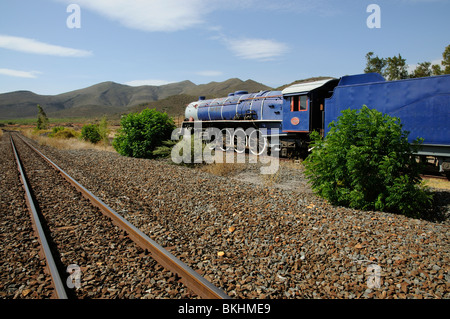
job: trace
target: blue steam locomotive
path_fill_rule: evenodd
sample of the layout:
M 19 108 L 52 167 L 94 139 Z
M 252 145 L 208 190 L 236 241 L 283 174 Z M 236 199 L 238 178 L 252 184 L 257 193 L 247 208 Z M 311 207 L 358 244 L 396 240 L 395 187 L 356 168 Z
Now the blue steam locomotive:
M 232 142 L 234 134 L 240 130 L 255 129 L 257 139 L 262 148 L 276 148 L 282 157 L 291 157 L 307 153 L 310 133 L 318 130 L 324 137 L 328 132 L 330 123 L 336 120 L 344 109 L 358 109 L 364 105 L 389 115 L 400 118 L 405 130 L 410 131 L 409 140 L 411 141 L 418 137 L 425 139 L 418 155 L 433 156 L 438 159 L 441 171 L 450 163 L 450 75 L 391 81 L 386 81 L 378 72 L 340 77 L 340 79 L 329 79 L 292 85 L 281 91 L 263 91 L 256 93 L 241 91 L 231 93 L 226 97 L 206 100 L 203 96 L 186 106 L 185 117 L 182 127 L 191 127 L 199 123 L 205 129 L 214 127 L 228 133 Z M 250 140 L 243 140 L 247 146 Z

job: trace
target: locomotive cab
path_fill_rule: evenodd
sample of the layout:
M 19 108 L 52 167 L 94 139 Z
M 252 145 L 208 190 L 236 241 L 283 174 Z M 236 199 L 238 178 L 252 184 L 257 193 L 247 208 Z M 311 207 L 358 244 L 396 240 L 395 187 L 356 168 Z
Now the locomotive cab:
M 309 137 L 309 133 L 313 131 L 317 131 L 324 135 L 324 101 L 331 96 L 334 88 L 339 83 L 339 79 L 325 79 L 325 80 L 296 84 L 288 87 L 282 91 L 283 95 L 283 115 L 282 132 L 286 134 L 286 138 L 281 141 L 282 156 L 291 156 L 296 154 L 307 153 Z
M 283 111 L 283 132 L 292 133 L 309 133 L 309 125 L 310 111 L 309 102 L 310 98 L 308 94 L 302 94 L 298 95 L 284 96 Z

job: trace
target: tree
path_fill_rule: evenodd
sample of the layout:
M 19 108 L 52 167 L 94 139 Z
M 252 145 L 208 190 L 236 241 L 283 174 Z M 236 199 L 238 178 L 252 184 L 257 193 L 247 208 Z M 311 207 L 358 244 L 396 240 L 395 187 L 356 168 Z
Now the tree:
M 366 67 L 364 70 L 365 73 L 369 73 L 374 72 L 378 73 L 385 77 L 389 80 L 397 80 L 404 79 L 408 78 L 408 75 L 406 63 L 406 59 L 403 59 L 400 54 L 397 56 L 385 58 L 373 57 L 374 53 L 369 51 L 366 55 Z
M 445 49 L 442 56 L 443 56 L 443 60 L 441 63 L 444 68 L 443 73 L 444 74 L 450 74 L 450 45 L 448 45 Z
M 310 179 L 312 187 L 317 194 L 328 200 L 333 204 L 366 210 L 378 210 L 402 214 L 414 217 L 420 217 L 422 211 L 430 207 L 432 203 L 432 196 L 421 184 L 420 172 L 421 164 L 415 160 L 413 153 L 417 151 L 422 140 L 416 139 L 412 145 L 408 141 L 408 132 L 402 130 L 402 125 L 399 118 L 391 117 L 368 107 L 364 106 L 359 110 L 344 110 L 336 122 L 331 122 L 329 134 L 323 140 L 317 132 L 311 133 L 313 151 L 305 161 L 306 174 Z
M 435 64 L 433 65 L 432 66 L 432 74 L 436 76 L 438 75 L 442 75 L 443 74 L 443 70 L 442 72 L 440 65 Z
M 366 55 L 366 67 L 363 72 L 367 73 L 376 72 L 382 75 L 389 80 L 397 80 L 409 78 L 413 78 L 450 74 L 450 44 L 445 49 L 442 55 L 443 59 L 441 65 L 437 64 L 431 64 L 431 62 L 425 62 L 419 63 L 418 67 L 410 74 L 408 74 L 406 59 L 403 59 L 400 55 L 388 58 L 384 58 L 374 57 L 374 52 L 368 52 Z M 443 68 L 440 68 L 442 64 Z
M 441 65 L 437 64 L 430 65 L 432 64 L 430 62 L 426 62 L 420 63 L 418 67 L 416 68 L 411 76 L 412 77 L 434 76 L 446 74 L 450 74 L 450 45 L 448 45 L 445 49 L 442 55 L 443 59 L 441 63 Z M 440 68 L 442 64 L 443 68 Z
M 106 116 L 103 116 L 98 126 L 99 135 L 100 135 L 102 141 L 105 146 L 109 145 L 109 141 L 108 136 L 109 132 L 107 118 Z
M 47 116 L 45 112 L 42 107 L 38 104 L 37 106 L 38 110 L 37 127 L 38 130 L 43 130 L 48 129 L 49 124 L 48 123 L 49 121 Z
M 408 78 L 408 74 L 406 62 L 406 59 L 403 59 L 400 54 L 398 56 L 390 57 L 387 58 L 386 76 L 390 81 L 397 80 L 406 79 Z
M 410 76 L 412 78 L 428 77 L 432 75 L 433 73 L 433 71 L 431 67 L 431 62 L 421 62 L 423 63 L 419 63 L 419 64 Z
M 365 70 L 363 71 L 366 73 L 370 73 L 375 72 L 384 75 L 387 64 L 387 63 L 386 59 L 382 58 L 377 57 L 379 56 L 373 57 L 374 53 L 369 51 L 366 55 L 366 61 L 367 61 Z
M 165 113 L 158 112 L 154 109 L 145 109 L 140 113 L 131 113 L 121 118 L 121 127 L 118 132 L 118 134 L 113 141 L 113 146 L 121 155 L 140 158 L 154 158 L 156 155 L 152 153 L 156 148 L 162 145 L 163 141 L 170 140 L 172 132 L 176 127 L 172 119 Z

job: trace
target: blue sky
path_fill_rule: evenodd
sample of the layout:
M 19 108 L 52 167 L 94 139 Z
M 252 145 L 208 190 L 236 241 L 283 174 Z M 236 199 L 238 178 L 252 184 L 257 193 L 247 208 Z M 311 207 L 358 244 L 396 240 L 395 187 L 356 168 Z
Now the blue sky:
M 450 0 L 201 0 L 0 0 L 0 93 L 21 90 L 29 90 L 39 94 L 58 94 L 107 81 L 131 85 L 147 84 L 158 85 L 186 80 L 201 84 L 237 77 L 243 80 L 251 79 L 275 87 L 312 76 L 335 76 L 363 73 L 366 54 L 371 51 L 382 58 L 401 54 L 410 66 L 425 61 L 439 62 L 446 46 L 450 44 Z M 368 28 L 366 20 L 372 14 L 366 10 L 369 4 L 377 4 L 380 9 L 381 28 Z M 79 28 L 69 28 L 66 21 L 74 12 L 67 9 L 73 3 L 80 8 Z

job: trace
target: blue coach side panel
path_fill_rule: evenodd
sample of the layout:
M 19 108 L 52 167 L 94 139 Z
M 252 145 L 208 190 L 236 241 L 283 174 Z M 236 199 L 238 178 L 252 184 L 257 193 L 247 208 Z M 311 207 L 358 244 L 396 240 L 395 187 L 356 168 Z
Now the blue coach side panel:
M 393 81 L 385 81 L 381 75 L 372 73 L 359 75 L 342 77 L 331 98 L 325 100 L 325 135 L 329 132 L 328 124 L 335 120 L 341 115 L 341 111 L 349 108 L 354 109 L 360 108 L 364 105 L 392 116 L 399 117 L 404 129 L 410 132 L 409 138 L 410 142 L 419 137 L 424 138 L 423 145 L 441 145 L 450 146 L 450 75 Z

